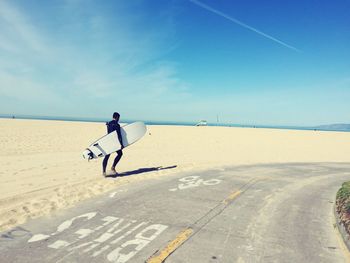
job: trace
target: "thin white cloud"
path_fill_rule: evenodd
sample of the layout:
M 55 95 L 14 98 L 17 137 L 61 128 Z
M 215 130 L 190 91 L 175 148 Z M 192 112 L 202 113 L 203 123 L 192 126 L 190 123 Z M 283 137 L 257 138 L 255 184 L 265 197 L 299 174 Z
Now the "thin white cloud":
M 114 107 L 129 109 L 135 113 L 140 107 L 140 114 L 145 115 L 150 104 L 160 101 L 165 103 L 177 97 L 185 97 L 189 95 L 186 84 L 177 77 L 176 65 L 169 62 L 154 64 L 153 62 L 170 47 L 167 38 L 168 27 L 165 22 L 158 28 L 155 24 L 148 25 L 147 16 L 123 13 L 116 6 L 113 13 L 106 12 L 100 4 L 97 10 L 91 6 L 81 5 L 75 1 L 62 2 L 63 8 L 57 8 L 56 19 L 45 24 L 45 16 L 41 17 L 40 23 L 33 23 L 36 19 L 14 2 L 0 0 L 0 50 L 4 58 L 0 62 L 0 112 L 6 112 L 5 103 L 1 103 L 1 99 L 8 98 L 17 101 L 26 101 L 25 105 L 32 107 L 24 109 L 21 103 L 17 104 L 18 112 L 25 112 L 43 108 L 44 103 L 42 99 L 53 102 L 52 109 L 57 111 L 56 115 L 73 115 L 81 109 L 89 108 L 88 114 L 100 114 Z
M 62 98 L 58 97 L 57 94 L 50 90 L 46 85 L 33 81 L 30 77 L 22 76 L 18 76 L 18 74 L 11 74 L 0 70 L 0 95 L 8 97 L 22 101 L 26 101 L 30 100 L 39 103 L 44 100 L 47 102 L 61 102 Z
M 20 50 L 24 48 L 28 48 L 34 51 L 43 53 L 47 49 L 43 42 L 43 40 L 40 35 L 31 24 L 26 17 L 21 12 L 8 2 L 4 1 L 0 1 L 0 11 L 1 31 L 4 35 L 2 35 L 2 40 L 0 40 L 0 45 L 1 47 L 10 51 L 16 51 Z M 11 41 L 13 46 L 9 45 L 9 41 Z
M 256 33 L 279 44 L 283 46 L 298 52 L 302 52 L 300 50 L 295 47 L 288 44 L 278 39 L 259 30 L 242 22 L 239 20 L 228 15 L 209 6 L 197 0 L 188 0 L 198 6 L 224 18 L 230 21 Z

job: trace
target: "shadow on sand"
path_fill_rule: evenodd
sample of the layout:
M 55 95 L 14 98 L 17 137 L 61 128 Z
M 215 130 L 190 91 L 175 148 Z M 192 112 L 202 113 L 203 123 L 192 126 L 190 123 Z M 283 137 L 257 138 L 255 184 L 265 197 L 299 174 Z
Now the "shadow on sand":
M 144 168 L 140 168 L 136 170 L 124 172 L 123 173 L 119 173 L 115 175 L 108 175 L 105 177 L 110 177 L 112 178 L 128 176 L 133 175 L 145 173 L 149 172 L 165 170 L 169 169 L 173 169 L 177 167 L 177 165 L 172 165 L 174 166 L 162 167 L 163 166 L 156 167 Z

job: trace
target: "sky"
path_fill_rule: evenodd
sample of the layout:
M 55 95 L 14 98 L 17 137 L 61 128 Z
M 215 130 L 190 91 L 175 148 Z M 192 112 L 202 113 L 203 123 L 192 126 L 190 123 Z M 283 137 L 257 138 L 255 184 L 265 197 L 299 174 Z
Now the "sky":
M 296 0 L 166 0 L 95 1 L 87 0 L 0 0 L 0 114 L 15 114 L 96 118 L 110 118 L 114 111 L 119 111 L 122 119 L 157 121 L 196 122 L 203 119 L 215 123 L 218 115 L 220 123 L 267 125 L 292 125 L 303 126 L 336 123 L 350 123 L 350 2 L 346 0 Z

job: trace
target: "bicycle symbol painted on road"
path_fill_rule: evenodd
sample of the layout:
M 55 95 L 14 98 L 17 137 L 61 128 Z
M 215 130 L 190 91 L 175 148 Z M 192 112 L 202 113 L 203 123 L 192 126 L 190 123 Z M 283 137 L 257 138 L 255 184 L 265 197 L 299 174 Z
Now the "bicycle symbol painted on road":
M 176 188 L 169 189 L 169 191 L 174 191 L 187 189 L 197 187 L 202 185 L 207 186 L 211 186 L 219 184 L 223 180 L 217 179 L 212 179 L 204 180 L 199 177 L 201 176 L 189 176 L 179 179 L 179 183 L 180 182 Z

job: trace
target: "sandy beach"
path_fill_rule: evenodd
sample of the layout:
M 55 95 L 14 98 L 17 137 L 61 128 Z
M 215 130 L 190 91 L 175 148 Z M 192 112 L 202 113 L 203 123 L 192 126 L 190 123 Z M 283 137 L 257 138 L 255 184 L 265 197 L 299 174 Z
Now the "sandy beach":
M 88 162 L 82 158 L 82 151 L 95 140 L 105 134 L 106 128 L 103 123 L 0 119 L 0 145 L 1 149 L 0 170 L 0 232 L 19 224 L 24 223 L 27 219 L 49 214 L 53 211 L 69 207 L 80 201 L 100 194 L 116 188 L 120 185 L 139 180 L 151 179 L 179 172 L 195 170 L 203 170 L 215 167 L 269 163 L 324 162 L 350 162 L 350 133 L 340 132 L 307 131 L 220 127 L 158 126 L 148 126 L 148 132 L 142 140 L 125 149 L 123 158 L 117 168 L 118 173 L 132 173 L 128 176 L 116 178 L 104 178 L 101 174 L 101 159 Z M 111 157 L 109 167 L 113 161 Z

